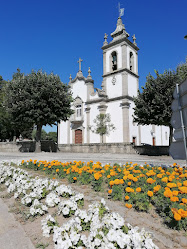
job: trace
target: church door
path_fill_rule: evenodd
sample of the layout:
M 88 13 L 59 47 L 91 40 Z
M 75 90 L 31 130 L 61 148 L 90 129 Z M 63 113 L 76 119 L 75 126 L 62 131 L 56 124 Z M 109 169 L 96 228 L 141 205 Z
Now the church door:
M 78 129 L 79 130 L 75 130 L 75 144 L 82 144 L 82 130 Z

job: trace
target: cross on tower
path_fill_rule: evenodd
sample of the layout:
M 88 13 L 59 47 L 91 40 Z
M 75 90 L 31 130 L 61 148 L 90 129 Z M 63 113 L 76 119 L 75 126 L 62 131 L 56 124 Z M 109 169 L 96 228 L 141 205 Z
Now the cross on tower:
M 79 63 L 79 71 L 81 71 L 81 62 L 83 61 L 80 57 L 79 60 L 76 62 Z

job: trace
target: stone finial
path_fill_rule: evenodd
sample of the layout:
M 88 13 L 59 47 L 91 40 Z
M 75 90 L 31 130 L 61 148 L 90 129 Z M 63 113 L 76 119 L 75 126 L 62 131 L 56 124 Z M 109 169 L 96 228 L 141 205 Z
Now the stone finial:
M 72 78 L 71 73 L 69 79 L 71 83 L 72 79 Z
M 107 45 L 108 44 L 107 40 L 108 36 L 105 32 L 104 41 L 103 45 Z
M 136 46 L 137 46 L 135 34 L 132 36 L 133 40 L 133 44 Z
M 91 71 L 89 66 L 88 72 L 88 76 L 91 76 Z

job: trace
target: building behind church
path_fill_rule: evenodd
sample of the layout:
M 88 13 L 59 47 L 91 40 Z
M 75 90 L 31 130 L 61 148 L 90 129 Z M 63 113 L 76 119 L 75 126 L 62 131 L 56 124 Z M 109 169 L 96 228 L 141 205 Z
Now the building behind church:
M 103 81 L 100 89 L 94 87 L 94 81 L 91 76 L 91 71 L 89 67 L 88 77 L 84 77 L 81 68 L 81 59 L 79 59 L 79 70 L 74 80 L 71 77 L 69 82 L 74 100 L 72 107 L 75 111 L 68 121 L 62 122 L 58 125 L 58 144 L 80 144 L 101 143 L 101 136 L 92 132 L 89 128 L 98 114 L 105 114 L 109 113 L 111 118 L 111 122 L 116 129 L 103 137 L 103 143 L 133 143 L 136 145 L 146 144 L 155 145 L 169 145 L 169 128 L 164 126 L 159 126 L 151 125 L 147 126 L 138 125 L 133 122 L 134 105 L 133 98 L 137 96 L 139 86 L 138 63 L 138 51 L 139 49 L 136 43 L 135 35 L 133 35 L 133 43 L 129 39 L 129 35 L 126 31 L 120 16 L 117 21 L 116 30 L 111 34 L 112 40 L 109 44 L 107 41 L 107 36 L 105 33 L 104 42 L 102 47 L 103 53 Z

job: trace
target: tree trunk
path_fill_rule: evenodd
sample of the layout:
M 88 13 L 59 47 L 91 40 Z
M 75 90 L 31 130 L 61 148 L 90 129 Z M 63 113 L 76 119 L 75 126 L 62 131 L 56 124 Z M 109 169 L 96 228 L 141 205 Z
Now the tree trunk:
M 169 147 L 173 141 L 173 127 L 171 126 L 169 126 L 170 131 L 169 138 Z
M 41 137 L 42 125 L 37 125 L 36 138 L 36 145 L 35 152 L 41 152 Z
M 101 138 L 102 144 L 103 142 L 103 135 L 102 133 Z

